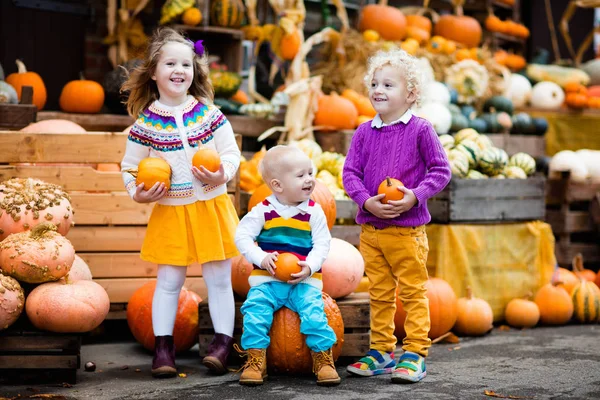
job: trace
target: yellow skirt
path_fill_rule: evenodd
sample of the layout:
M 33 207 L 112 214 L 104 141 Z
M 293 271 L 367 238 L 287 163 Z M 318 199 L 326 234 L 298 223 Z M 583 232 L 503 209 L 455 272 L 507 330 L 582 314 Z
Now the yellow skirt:
M 213 199 L 205 201 L 197 201 L 191 204 L 175 206 L 156 204 L 151 214 L 141 252 L 141 258 L 152 263 L 185 266 L 195 263 L 203 263 L 228 259 L 239 254 L 234 242 L 235 231 L 239 221 L 234 207 L 228 195 L 224 194 Z

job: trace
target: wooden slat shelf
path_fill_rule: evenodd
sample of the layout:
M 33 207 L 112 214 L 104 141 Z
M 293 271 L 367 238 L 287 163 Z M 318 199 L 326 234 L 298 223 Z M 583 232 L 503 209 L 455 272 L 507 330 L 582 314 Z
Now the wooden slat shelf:
M 239 39 L 243 39 L 244 35 L 240 29 L 236 29 L 214 26 L 201 26 L 203 25 L 195 26 L 191 26 L 180 24 L 171 25 L 174 29 L 189 32 L 193 32 L 210 33 L 228 35 Z

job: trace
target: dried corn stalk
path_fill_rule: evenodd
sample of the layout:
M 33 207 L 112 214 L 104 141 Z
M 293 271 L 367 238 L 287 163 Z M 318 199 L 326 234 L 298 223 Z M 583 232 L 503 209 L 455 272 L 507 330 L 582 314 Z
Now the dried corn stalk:
M 318 106 L 318 97 L 321 93 L 322 77 L 318 76 L 309 77 L 310 72 L 306 60 L 306 56 L 314 45 L 336 39 L 340 34 L 331 28 L 326 28 L 313 35 L 303 43 L 298 53 L 292 62 L 286 82 L 286 87 L 284 91 L 290 98 L 284 121 L 284 126 L 272 128 L 262 134 L 257 140 L 261 141 L 277 132 L 281 132 L 278 143 L 285 143 L 306 138 L 314 139 L 312 122 Z
M 591 8 L 600 7 L 600 0 L 571 0 L 562 16 L 559 28 L 564 39 L 575 66 L 580 66 L 583 55 L 592 42 L 595 31 L 600 33 L 600 27 L 597 27 L 588 34 L 578 49 L 577 54 L 575 52 L 569 32 L 569 22 L 578 8 Z

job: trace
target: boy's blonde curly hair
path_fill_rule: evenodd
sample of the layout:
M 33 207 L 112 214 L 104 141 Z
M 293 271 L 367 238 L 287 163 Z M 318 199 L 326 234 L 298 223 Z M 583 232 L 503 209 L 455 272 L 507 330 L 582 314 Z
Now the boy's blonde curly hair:
M 403 73 L 407 83 L 407 90 L 413 92 L 415 96 L 415 101 L 416 105 L 420 104 L 421 94 L 421 83 L 422 77 L 418 65 L 418 60 L 403 50 L 397 49 L 398 50 L 379 51 L 368 59 L 368 70 L 364 80 L 365 85 L 369 90 L 375 71 L 387 65 L 390 65 L 397 68 Z

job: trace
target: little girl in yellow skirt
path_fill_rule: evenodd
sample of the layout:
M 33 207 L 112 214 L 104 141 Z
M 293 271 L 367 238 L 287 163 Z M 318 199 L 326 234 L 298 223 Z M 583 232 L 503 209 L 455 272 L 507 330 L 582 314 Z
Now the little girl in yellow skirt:
M 155 342 L 152 376 L 160 378 L 177 376 L 173 331 L 180 292 L 186 277 L 187 265 L 200 262 L 208 291 L 209 309 L 215 333 L 202 364 L 216 373 L 226 373 L 226 359 L 232 347 L 235 309 L 231 280 L 231 258 L 239 254 L 234 243 L 235 230 L 239 221 L 226 189 L 226 183 L 235 176 L 240 160 L 240 153 L 230 124 L 213 102 L 213 89 L 208 77 L 208 62 L 201 40 L 194 43 L 172 28 L 160 28 L 154 34 L 149 44 L 143 64 L 132 71 L 121 91 L 130 91 L 127 103 L 128 113 L 137 118 L 129 133 L 124 157 L 121 164 L 125 186 L 135 202 L 142 203 L 156 202 L 151 215 L 141 252 L 141 259 L 158 264 L 157 282 L 152 305 L 152 320 Z M 148 157 L 162 158 L 171 166 L 171 176 L 169 189 L 162 182 L 144 190 L 144 184 L 136 185 L 136 178 L 127 171 L 136 170 L 141 160 Z M 192 166 L 192 157 L 201 146 L 216 150 L 220 156 L 220 168 L 215 172 Z

